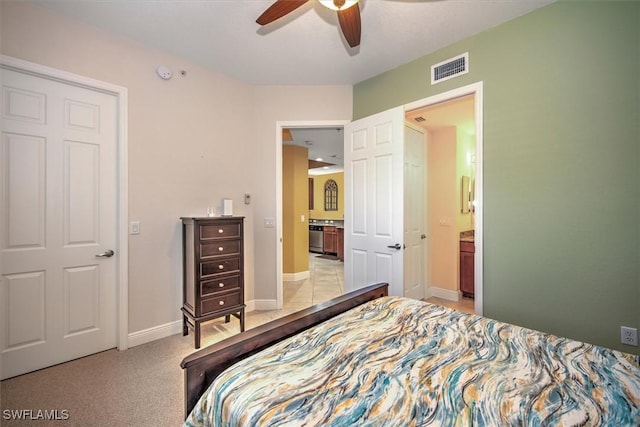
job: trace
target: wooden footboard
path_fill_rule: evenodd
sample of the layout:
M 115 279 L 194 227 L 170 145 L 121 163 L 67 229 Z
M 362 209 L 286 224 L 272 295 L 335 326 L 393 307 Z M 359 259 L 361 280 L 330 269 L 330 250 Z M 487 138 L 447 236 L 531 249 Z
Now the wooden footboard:
M 195 352 L 183 359 L 180 366 L 184 369 L 185 387 L 185 418 L 190 413 L 200 397 L 219 374 L 231 365 L 269 346 L 361 304 L 388 294 L 388 283 L 381 283 L 363 288 L 275 320 L 241 333 Z

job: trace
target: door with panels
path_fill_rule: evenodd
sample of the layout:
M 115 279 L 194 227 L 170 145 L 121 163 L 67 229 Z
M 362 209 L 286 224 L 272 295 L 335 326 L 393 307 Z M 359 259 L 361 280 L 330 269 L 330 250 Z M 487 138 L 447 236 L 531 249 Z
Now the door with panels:
M 117 100 L 114 95 L 8 68 L 2 68 L 2 135 L 0 157 L 1 248 L 2 360 L 1 373 L 3 379 L 111 348 L 117 345 L 116 259 L 111 257 L 117 249 Z
M 405 208 L 404 215 L 404 296 L 416 299 L 421 299 L 425 298 L 426 286 L 425 282 L 427 265 L 426 248 L 426 241 L 427 237 L 425 227 L 426 174 L 425 166 L 426 138 L 424 133 L 421 129 L 405 124 L 404 159 L 404 204 Z
M 389 293 L 393 295 L 404 295 L 403 266 L 404 168 L 404 107 L 398 107 L 393 109 L 351 122 L 345 126 L 344 154 L 345 158 L 345 291 L 357 289 L 369 284 L 379 282 L 388 282 L 390 286 Z

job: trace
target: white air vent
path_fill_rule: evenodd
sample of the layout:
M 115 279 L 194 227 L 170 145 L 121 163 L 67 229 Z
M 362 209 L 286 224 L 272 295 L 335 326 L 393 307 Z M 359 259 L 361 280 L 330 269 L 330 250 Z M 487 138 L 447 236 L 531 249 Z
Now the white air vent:
M 463 54 L 431 66 L 431 85 L 468 73 L 469 69 L 469 61 L 468 52 Z

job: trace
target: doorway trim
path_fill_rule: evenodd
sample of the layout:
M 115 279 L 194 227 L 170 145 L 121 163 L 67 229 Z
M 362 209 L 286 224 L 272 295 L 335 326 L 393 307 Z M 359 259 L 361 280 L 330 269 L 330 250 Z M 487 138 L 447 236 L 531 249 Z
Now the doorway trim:
M 482 315 L 483 311 L 483 202 L 483 90 L 483 81 L 479 81 L 462 87 L 457 88 L 409 103 L 404 105 L 405 112 L 430 106 L 465 96 L 474 95 L 474 116 L 476 137 L 475 146 L 476 165 L 475 178 L 476 183 L 475 194 L 475 227 L 474 235 L 475 245 L 474 264 L 475 268 L 474 275 L 475 296 L 474 301 L 474 308 L 475 314 Z
M 314 128 L 343 126 L 352 120 L 304 120 L 302 121 L 276 121 L 276 185 L 276 266 L 276 309 L 281 309 L 283 305 L 283 230 L 282 226 L 283 222 L 283 208 L 282 210 L 283 198 L 282 185 L 283 173 L 282 168 L 283 164 L 282 151 L 283 142 L 282 137 L 282 132 L 284 128 Z
M 116 251 L 117 273 L 116 277 L 117 303 L 117 350 L 126 350 L 128 346 L 128 209 L 128 128 L 127 119 L 128 93 L 127 88 L 39 64 L 0 54 L 0 68 L 11 70 L 100 92 L 115 96 L 118 108 L 117 151 L 117 222 Z

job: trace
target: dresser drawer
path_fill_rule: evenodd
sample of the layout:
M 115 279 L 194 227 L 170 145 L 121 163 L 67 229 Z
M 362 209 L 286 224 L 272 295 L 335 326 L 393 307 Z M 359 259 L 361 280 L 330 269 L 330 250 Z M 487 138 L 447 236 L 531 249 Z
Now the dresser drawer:
M 200 224 L 200 239 L 205 240 L 233 238 L 239 238 L 241 234 L 241 222 L 228 222 L 230 223 L 212 224 Z
M 224 291 L 235 290 L 239 289 L 240 280 L 240 276 L 236 275 L 237 276 L 232 276 L 222 277 L 216 280 L 209 281 L 205 281 L 201 282 L 201 296 L 210 296 Z
M 219 274 L 239 271 L 240 267 L 240 258 L 236 257 L 234 258 L 230 258 L 218 260 L 214 260 L 206 262 L 201 262 L 200 267 L 200 277 L 203 278 Z
M 239 255 L 241 245 L 239 240 L 220 240 L 222 241 L 202 243 L 200 245 L 200 254 L 201 258 L 208 258 L 225 255 Z
M 201 300 L 201 311 L 202 315 L 206 315 L 213 312 L 226 309 L 240 304 L 240 293 L 232 293 L 217 297 L 209 298 Z

